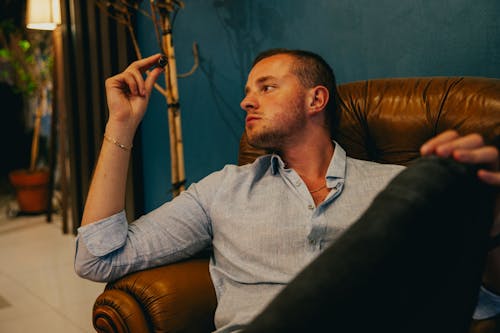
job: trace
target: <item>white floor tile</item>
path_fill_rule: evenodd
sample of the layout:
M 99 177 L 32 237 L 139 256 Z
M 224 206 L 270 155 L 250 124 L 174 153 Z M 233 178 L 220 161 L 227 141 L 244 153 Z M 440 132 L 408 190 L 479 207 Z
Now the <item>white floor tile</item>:
M 60 265 L 40 268 L 36 270 L 12 274 L 15 279 L 33 294 L 37 296 L 45 302 L 55 307 L 59 307 L 63 308 L 66 304 L 82 301 L 88 301 L 97 297 L 104 290 L 104 285 L 79 278 L 74 272 L 72 265 Z
M 16 281 L 6 277 L 4 275 L 0 275 L 0 289 L 2 297 L 11 305 L 0 309 L 0 323 L 6 320 L 15 319 L 19 320 L 21 319 L 30 318 L 32 314 L 40 312 L 47 308 L 47 304 L 42 301 L 37 297 L 32 294 Z M 1 329 L 0 332 L 4 332 Z
M 75 245 L 75 236 L 62 234 L 60 224 L 55 216 L 56 221 L 50 224 L 45 222 L 45 215 L 33 217 L 20 217 L 8 220 L 5 216 L 0 216 L 0 296 L 11 305 L 0 308 L 0 332 L 49 332 L 53 333 L 94 332 L 92 325 L 91 314 L 94 301 L 104 288 L 104 284 L 91 282 L 80 278 L 74 273 L 73 264 Z
M 62 333 L 78 333 L 87 332 L 77 326 L 59 314 L 52 310 L 46 310 L 30 315 L 29 317 L 22 320 L 18 319 L 0 321 L 0 332 L 19 333 L 33 332 Z
M 65 305 L 65 313 L 71 322 L 76 326 L 85 332 L 93 332 L 95 331 L 92 324 L 92 309 L 95 298 L 90 301 L 83 301 L 71 303 Z

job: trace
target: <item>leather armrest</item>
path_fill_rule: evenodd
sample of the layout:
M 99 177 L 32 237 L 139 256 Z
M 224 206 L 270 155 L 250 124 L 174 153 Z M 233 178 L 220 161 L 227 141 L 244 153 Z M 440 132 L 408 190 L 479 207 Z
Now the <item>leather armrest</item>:
M 209 332 L 213 330 L 213 319 L 216 306 L 216 295 L 209 275 L 208 264 L 208 259 L 194 259 L 187 261 L 181 262 L 134 273 L 108 284 L 105 290 L 96 300 L 93 311 L 93 324 L 98 332 Z

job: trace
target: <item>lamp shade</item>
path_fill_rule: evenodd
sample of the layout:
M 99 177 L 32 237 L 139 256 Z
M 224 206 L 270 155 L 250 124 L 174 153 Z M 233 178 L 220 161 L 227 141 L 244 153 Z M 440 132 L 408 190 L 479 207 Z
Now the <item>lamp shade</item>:
M 27 0 L 27 12 L 26 14 L 27 28 L 31 29 L 46 30 L 54 30 L 57 25 L 61 23 L 60 6 L 59 0 Z

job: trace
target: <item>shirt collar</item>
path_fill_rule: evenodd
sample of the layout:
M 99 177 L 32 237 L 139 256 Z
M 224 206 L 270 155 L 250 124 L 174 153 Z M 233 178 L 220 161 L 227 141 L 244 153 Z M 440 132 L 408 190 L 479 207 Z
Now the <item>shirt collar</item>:
M 345 179 L 346 161 L 346 152 L 337 142 L 333 141 L 335 149 L 327 171 L 326 178 L 327 182 L 332 181 L 336 179 Z M 284 170 L 285 166 L 284 162 L 278 154 L 274 153 L 271 156 L 271 174 L 276 175 L 280 169 Z
M 285 168 L 285 164 L 281 158 L 277 153 L 272 153 L 271 158 L 271 172 L 274 176 L 275 175 L 279 172 L 280 169 L 284 169 Z
M 345 179 L 346 165 L 347 156 L 345 151 L 337 142 L 333 141 L 335 148 L 334 153 L 327 171 L 326 177 L 327 181 L 335 179 Z

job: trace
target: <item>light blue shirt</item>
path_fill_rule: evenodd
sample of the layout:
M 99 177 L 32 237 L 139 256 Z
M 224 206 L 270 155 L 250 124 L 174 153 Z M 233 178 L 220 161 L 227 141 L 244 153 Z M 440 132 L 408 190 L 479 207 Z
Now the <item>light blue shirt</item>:
M 374 198 L 403 167 L 394 165 L 384 165 L 346 157 L 345 151 L 337 144 L 326 175 L 326 184 L 331 190 L 325 201 L 316 206 L 304 182 L 293 169 L 288 169 L 278 155 L 267 155 L 258 159 L 252 164 L 241 166 L 230 165 L 192 185 L 178 197 L 128 225 L 124 212 L 78 229 L 77 249 L 75 267 L 79 275 L 95 281 L 110 281 L 131 272 L 184 259 L 211 245 L 214 251 L 209 266 L 218 301 L 214 320 L 218 332 L 228 332 L 236 330 L 253 319 L 284 286 L 325 248 L 341 235 L 364 211 Z

